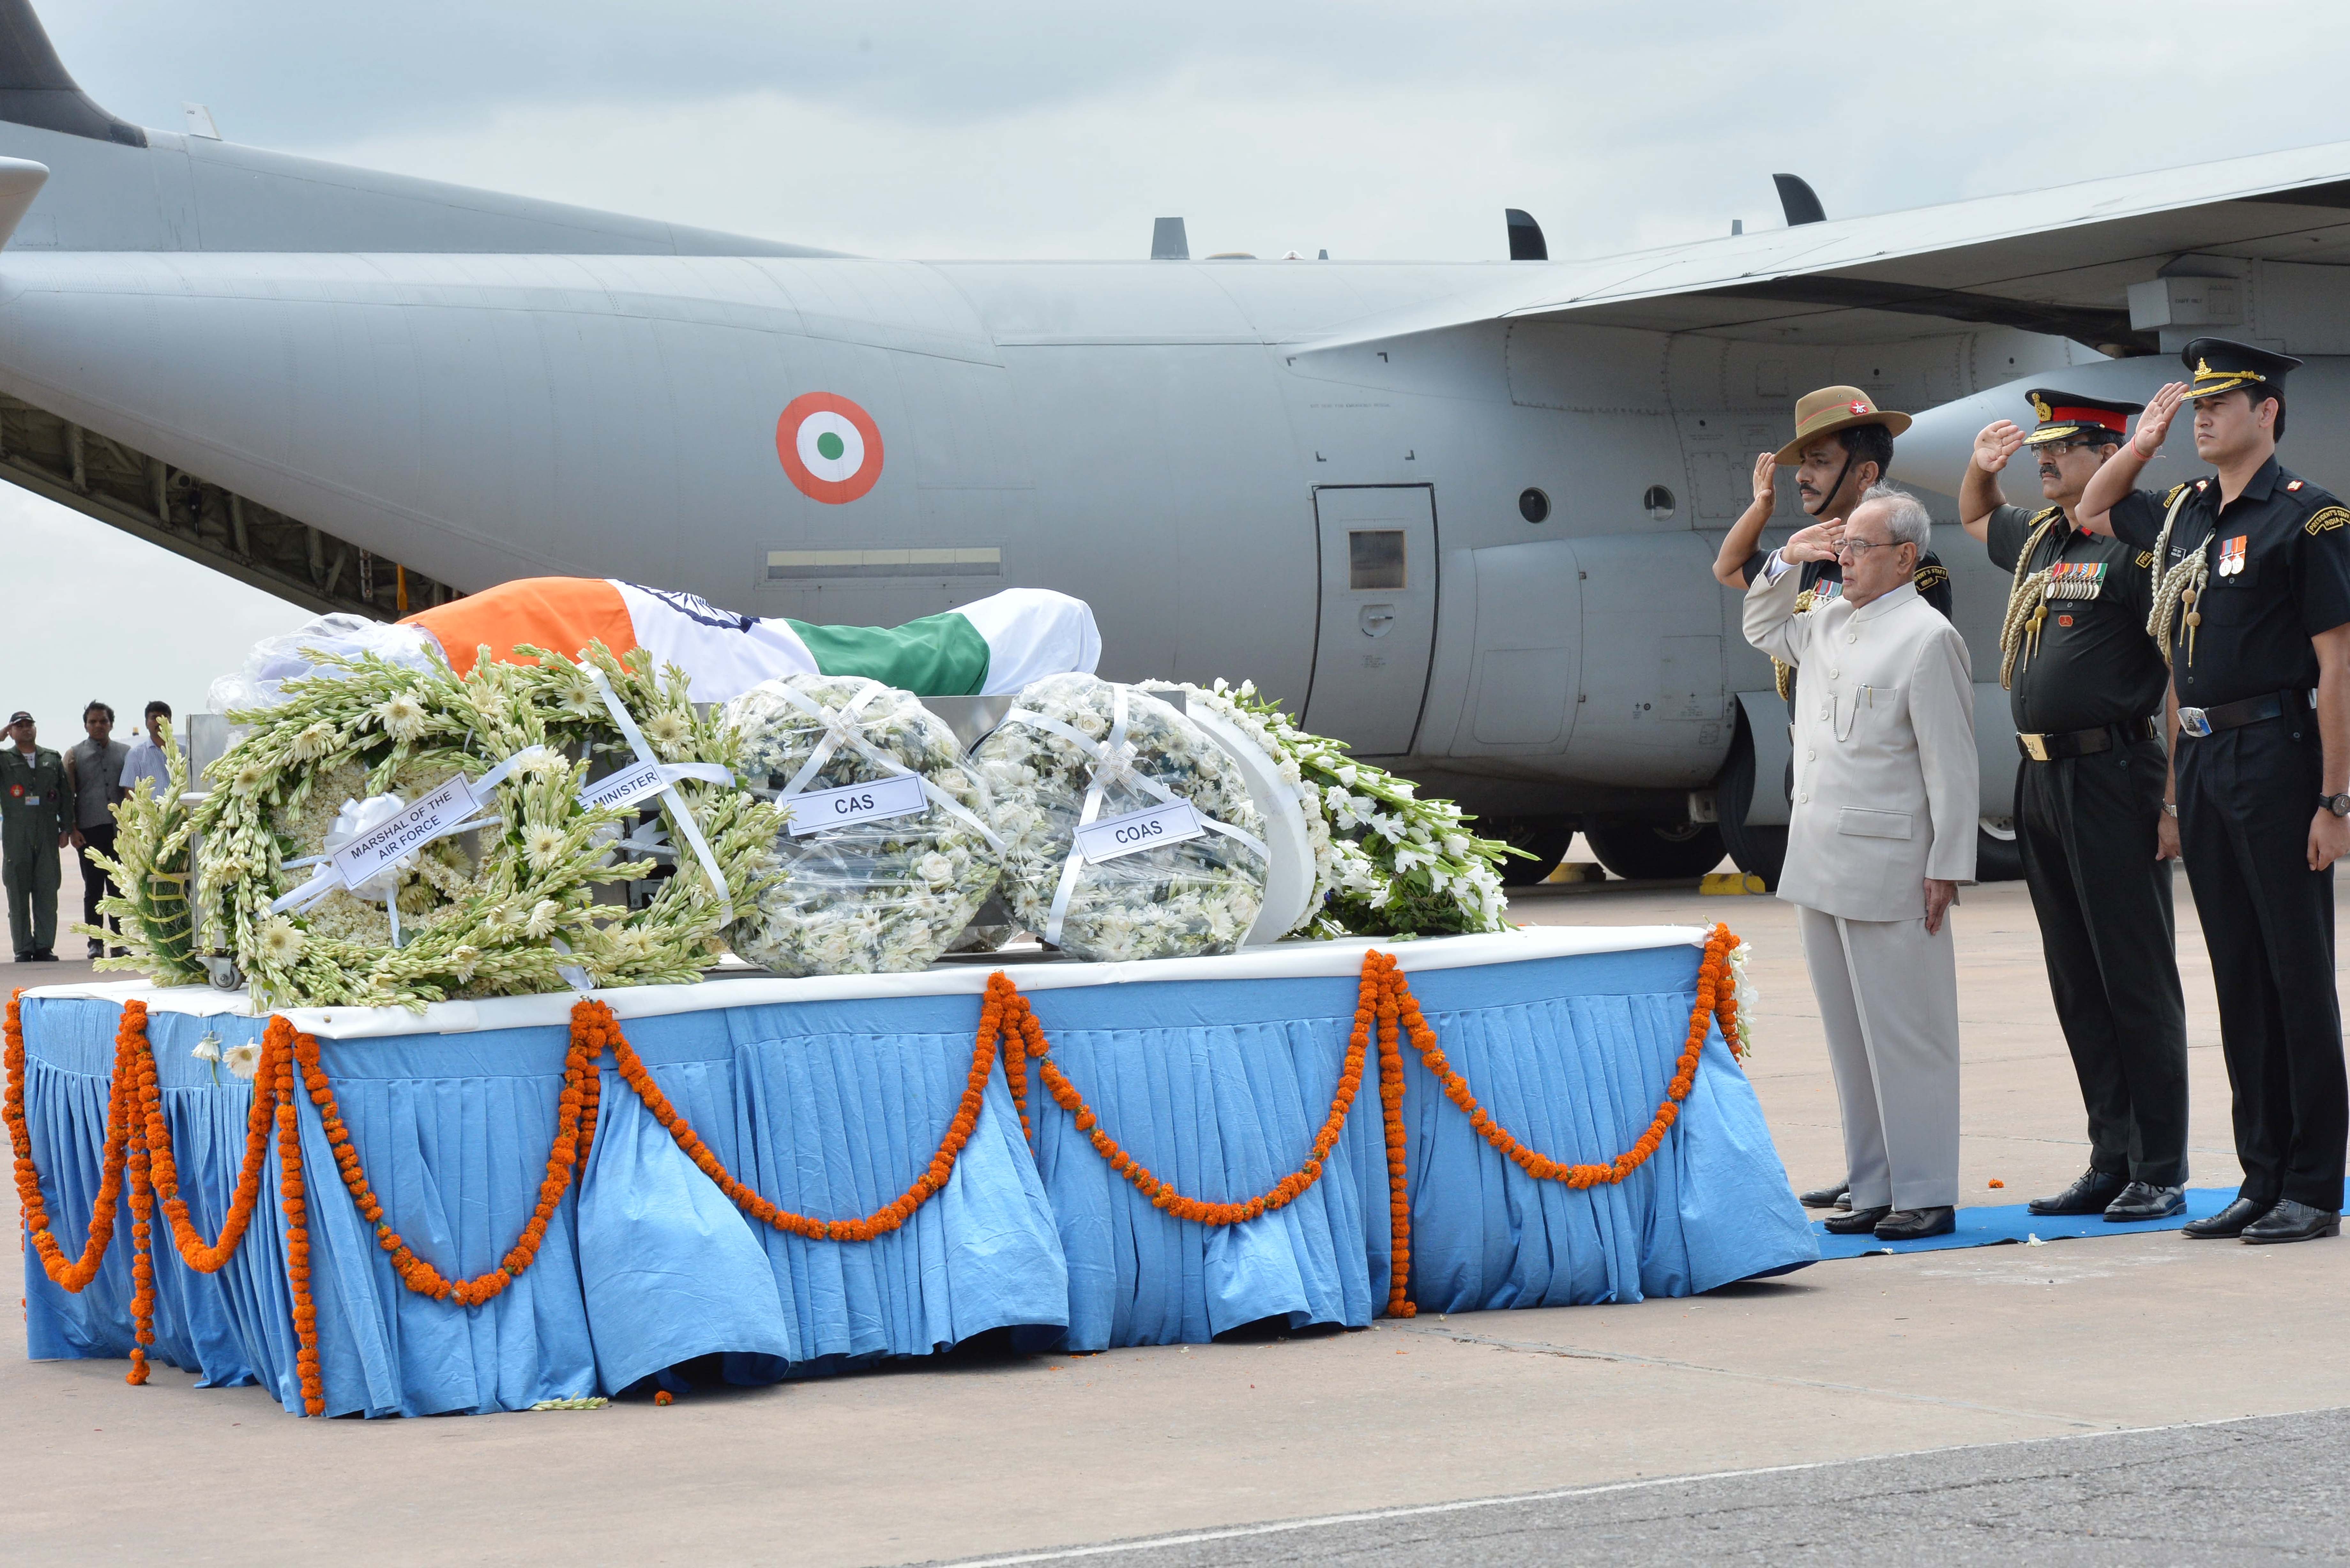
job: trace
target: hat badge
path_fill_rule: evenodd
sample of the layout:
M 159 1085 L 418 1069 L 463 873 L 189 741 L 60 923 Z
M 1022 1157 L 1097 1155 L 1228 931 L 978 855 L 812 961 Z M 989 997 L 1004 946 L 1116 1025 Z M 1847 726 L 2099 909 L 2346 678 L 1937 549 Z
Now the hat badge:
M 2212 378 L 2213 374 L 2209 366 L 2208 359 L 2199 359 L 2196 374 L 2199 379 Z
M 2031 403 L 2038 420 L 2044 422 L 2053 420 L 2053 411 L 2043 398 L 2034 393 L 2031 398 Z
M 1848 406 L 1849 412 L 1855 415 L 1862 415 L 1869 411 L 1866 400 L 1856 399 Z

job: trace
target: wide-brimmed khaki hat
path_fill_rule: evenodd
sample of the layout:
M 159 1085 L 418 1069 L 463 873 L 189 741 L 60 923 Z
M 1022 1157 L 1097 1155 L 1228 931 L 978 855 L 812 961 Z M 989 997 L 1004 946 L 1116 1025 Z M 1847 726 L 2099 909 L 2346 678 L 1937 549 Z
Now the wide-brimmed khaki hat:
M 1782 467 L 1798 464 L 1803 448 L 1819 437 L 1857 425 L 1882 424 L 1893 437 L 1906 431 L 1913 421 L 1908 414 L 1878 409 L 1864 390 L 1851 386 L 1832 386 L 1805 394 L 1795 404 L 1795 439 L 1777 452 L 1774 462 Z

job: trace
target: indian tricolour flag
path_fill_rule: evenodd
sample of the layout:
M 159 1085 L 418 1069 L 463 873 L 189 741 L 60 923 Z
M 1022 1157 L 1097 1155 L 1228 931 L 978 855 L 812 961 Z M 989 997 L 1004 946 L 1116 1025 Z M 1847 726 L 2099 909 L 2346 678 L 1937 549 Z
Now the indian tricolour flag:
M 523 661 L 517 644 L 574 651 L 599 639 L 617 655 L 645 648 L 657 666 L 675 664 L 688 672 L 695 701 L 726 701 L 766 680 L 798 673 L 863 676 L 927 697 L 1009 693 L 1046 674 L 1094 670 L 1100 654 L 1100 638 L 1088 605 L 1077 598 L 1044 589 L 1008 589 L 953 610 L 890 628 L 826 626 L 781 618 L 757 618 L 719 609 L 697 596 L 608 579 L 555 577 L 518 579 L 414 615 L 400 624 L 429 633 L 458 672 L 469 672 L 485 647 L 493 660 Z

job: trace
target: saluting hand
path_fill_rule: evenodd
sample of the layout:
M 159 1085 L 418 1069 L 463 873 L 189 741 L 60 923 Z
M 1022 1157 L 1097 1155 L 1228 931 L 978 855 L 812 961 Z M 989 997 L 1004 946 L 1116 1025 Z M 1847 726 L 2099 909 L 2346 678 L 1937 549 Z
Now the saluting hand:
M 1973 462 L 1978 468 L 1988 473 L 2001 472 L 2025 439 L 2023 431 L 2012 421 L 2002 420 L 1984 428 L 1976 438 L 1973 450 Z
M 1752 469 L 1752 481 L 1754 500 L 1757 504 L 1767 503 L 1775 505 L 1777 464 L 1774 453 L 1763 452 L 1756 457 Z
M 1795 533 L 1782 548 L 1783 557 L 1790 563 L 1835 560 L 1844 534 L 1844 522 L 1840 517 L 1816 523 Z
M 2151 461 L 2159 452 L 2172 421 L 2186 398 L 2188 388 L 2182 381 L 2165 384 L 2155 395 L 2140 416 L 2137 428 L 2130 439 L 2132 452 L 2142 462 Z

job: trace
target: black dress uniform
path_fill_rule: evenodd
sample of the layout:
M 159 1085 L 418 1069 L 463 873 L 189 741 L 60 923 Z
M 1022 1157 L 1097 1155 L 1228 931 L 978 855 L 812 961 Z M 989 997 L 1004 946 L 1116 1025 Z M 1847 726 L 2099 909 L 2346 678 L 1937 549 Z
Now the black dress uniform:
M 2182 568 L 2188 586 L 2166 629 L 2181 723 L 2175 764 L 2181 849 L 2214 970 L 2245 1202 L 2263 1209 L 2284 1198 L 2329 1215 L 2341 1210 L 2350 1105 L 2335 987 L 2334 872 L 2308 870 L 2305 847 L 2321 786 L 2321 742 L 2312 702 L 2319 672 L 2311 638 L 2350 622 L 2350 508 L 2270 459 L 2236 499 L 2223 506 L 2216 476 L 2177 487 L 2166 497 L 2133 494 L 2109 513 L 2116 534 L 2140 548 L 2158 549 L 2157 571 Z M 2299 360 L 2205 338 L 2189 346 L 2185 359 L 2198 372 L 2190 398 L 2248 385 L 2256 398 Z
M 2172 867 L 2156 856 L 2168 762 L 2158 718 L 2168 671 L 2146 629 L 2154 594 L 2149 549 L 2073 528 L 2056 505 L 2035 512 L 2003 504 L 1987 521 L 1990 560 L 2016 576 L 2006 677 L 2021 755 L 2016 786 L 2018 845 L 2041 935 L 2054 1002 L 2083 1092 L 2092 1150 L 2090 1172 L 2064 1195 L 2033 1203 L 2035 1213 L 2095 1212 L 2119 1199 L 2116 1219 L 2159 1218 L 2184 1206 L 2178 1197 L 2126 1189 L 2175 1189 L 2186 1183 L 2189 1080 L 2183 996 L 2176 962 Z M 2119 444 L 2135 405 L 2038 389 L 2029 393 L 2042 419 L 2026 445 L 2076 439 Z

